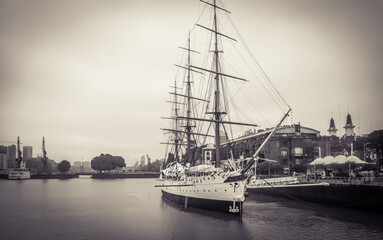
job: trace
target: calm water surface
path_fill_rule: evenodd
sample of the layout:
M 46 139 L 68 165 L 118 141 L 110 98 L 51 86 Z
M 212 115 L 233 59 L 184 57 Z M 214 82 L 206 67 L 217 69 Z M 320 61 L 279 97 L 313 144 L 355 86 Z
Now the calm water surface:
M 168 202 L 162 198 L 160 189 L 152 187 L 156 184 L 155 179 L 129 179 L 107 180 L 84 179 L 80 178 L 67 180 L 32 180 L 16 181 L 0 180 L 0 240 L 17 239 L 87 239 L 91 240 L 108 239 L 271 239 L 383 239 L 383 214 L 378 214 L 331 207 L 320 205 L 273 198 L 259 199 L 249 196 L 244 205 L 244 214 L 241 220 L 224 214 L 196 209 L 185 211 L 180 207 Z

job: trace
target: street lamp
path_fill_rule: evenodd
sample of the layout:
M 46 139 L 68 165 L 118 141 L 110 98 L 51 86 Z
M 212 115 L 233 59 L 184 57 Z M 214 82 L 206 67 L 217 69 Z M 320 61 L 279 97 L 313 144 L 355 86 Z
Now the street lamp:
M 370 144 L 372 143 L 368 142 L 364 144 L 364 149 L 363 147 L 364 151 L 363 149 L 364 157 L 364 161 L 366 161 L 365 149 L 366 145 Z

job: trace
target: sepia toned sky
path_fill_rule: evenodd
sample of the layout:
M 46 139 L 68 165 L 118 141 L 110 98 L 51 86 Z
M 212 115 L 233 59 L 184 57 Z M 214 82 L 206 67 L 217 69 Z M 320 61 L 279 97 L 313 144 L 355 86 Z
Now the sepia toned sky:
M 86 161 L 102 153 L 118 154 L 131 163 L 145 153 L 157 160 L 164 157 L 165 147 L 159 143 L 165 139 L 160 127 L 167 127 L 162 117 L 169 115 L 168 97 L 167 93 L 174 78 L 174 64 L 177 60 L 177 47 L 183 44 L 189 31 L 193 26 L 203 5 L 197 0 L 132 1 L 128 0 L 0 0 L 0 141 L 15 141 L 19 135 L 24 145 L 33 146 L 33 155 L 41 154 L 41 140 L 45 135 L 48 157 L 55 160 Z M 351 114 L 357 135 L 383 128 L 383 28 L 383 0 L 228 0 L 223 2 L 225 7 L 232 12 L 231 17 L 241 35 L 267 74 L 292 108 L 293 113 L 288 123 L 298 123 L 316 129 L 327 135 L 330 117 L 334 117 L 337 128 L 344 125 L 347 113 Z

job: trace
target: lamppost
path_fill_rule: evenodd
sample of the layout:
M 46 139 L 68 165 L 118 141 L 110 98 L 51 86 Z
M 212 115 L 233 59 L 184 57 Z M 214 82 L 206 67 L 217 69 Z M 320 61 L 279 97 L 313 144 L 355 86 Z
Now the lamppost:
M 372 143 L 368 142 L 364 144 L 364 149 L 363 147 L 364 151 L 363 149 L 364 158 L 364 161 L 366 161 L 366 157 L 365 150 L 366 145 L 370 144 Z

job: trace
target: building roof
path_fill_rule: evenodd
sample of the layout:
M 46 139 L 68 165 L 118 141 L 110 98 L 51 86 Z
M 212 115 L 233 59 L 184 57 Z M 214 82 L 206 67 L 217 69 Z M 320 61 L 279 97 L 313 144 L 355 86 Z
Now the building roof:
M 295 133 L 295 125 L 285 125 L 281 127 L 276 131 L 277 134 L 290 133 Z M 315 133 L 313 134 L 318 134 L 321 132 L 312 128 L 301 126 L 300 127 L 300 132 L 306 134 Z
M 351 115 L 349 113 L 347 116 L 346 123 L 344 127 L 345 128 L 354 128 L 355 127 L 352 123 Z
M 261 130 L 256 133 L 251 134 L 243 136 L 237 138 L 221 144 L 221 145 L 225 145 L 232 144 L 238 142 L 247 140 L 252 138 L 264 136 L 270 133 L 274 129 L 270 128 L 272 129 Z M 296 129 L 295 128 L 296 125 L 284 125 L 279 128 L 275 133 L 276 134 L 295 134 Z M 318 134 L 321 132 L 319 131 L 311 128 L 305 127 L 299 125 L 300 127 L 300 132 L 303 134 Z
M 329 132 L 332 131 L 337 131 L 338 130 L 335 125 L 334 119 L 332 117 L 330 120 L 330 125 L 328 130 Z

